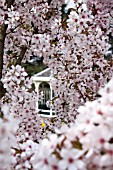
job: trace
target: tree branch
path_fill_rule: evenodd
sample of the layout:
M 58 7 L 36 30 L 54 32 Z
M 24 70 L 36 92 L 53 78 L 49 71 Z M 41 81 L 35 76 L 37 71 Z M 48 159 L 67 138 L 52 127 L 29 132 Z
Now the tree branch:
M 11 6 L 11 4 L 12 6 L 15 0 L 6 0 L 7 7 L 10 8 Z
M 21 23 L 16 26 L 14 27 L 16 28 L 11 29 L 10 32 L 7 33 L 7 35 L 11 33 L 14 33 L 16 29 L 20 26 L 21 26 L 26 22 L 22 22 L 24 23 Z
M 48 5 L 51 5 L 49 4 L 53 1 L 52 0 L 48 0 Z
M 15 65 L 19 64 L 17 65 L 21 65 L 22 61 L 22 59 L 23 59 L 27 49 L 27 47 L 23 46 L 21 50 L 20 55 L 19 55 L 17 60 L 15 64 Z
M 3 62 L 4 48 L 4 44 L 6 35 L 7 25 L 4 24 L 0 26 L 0 100 L 2 98 L 5 92 L 5 88 L 4 90 L 3 85 L 1 81 L 2 75 L 3 66 Z
M 6 31 L 8 26 L 4 24 L 3 23 L 0 27 L 0 100 L 2 98 L 5 93 L 5 88 L 4 90 L 3 85 L 1 81 L 2 75 L 3 66 L 3 62 L 4 48 L 4 44 L 6 35 Z M 15 0 L 6 0 L 7 9 L 8 8 L 12 7 L 11 6 L 11 4 L 12 6 Z

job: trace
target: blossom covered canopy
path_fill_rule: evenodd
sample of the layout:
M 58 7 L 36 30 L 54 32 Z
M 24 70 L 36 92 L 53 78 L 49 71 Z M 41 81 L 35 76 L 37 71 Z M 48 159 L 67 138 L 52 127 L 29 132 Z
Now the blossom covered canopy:
M 112 131 L 113 119 L 112 115 L 113 111 L 112 106 L 112 91 L 113 79 L 102 89 L 98 96 L 98 90 L 106 84 L 111 79 L 113 71 L 113 64 L 112 59 L 106 60 L 103 56 L 110 47 L 108 35 L 112 35 L 113 31 L 112 27 L 113 17 L 112 13 L 113 1 L 106 1 L 97 0 L 93 1 L 87 0 L 75 0 L 75 5 L 66 12 L 64 8 L 65 0 L 58 1 L 52 0 L 20 0 L 16 1 L 12 0 L 0 0 L 0 76 L 6 92 L 0 102 L 2 114 L 0 112 L 0 166 L 1 170 L 15 169 L 20 170 L 37 170 L 41 168 L 44 170 L 77 170 L 101 169 L 111 170 L 113 166 L 113 140 Z M 43 56 L 45 62 L 51 69 L 54 79 L 52 85 L 56 95 L 52 102 L 59 116 L 53 120 L 45 120 L 45 125 L 42 132 L 41 124 L 41 119 L 36 110 L 36 102 L 39 98 L 32 86 L 32 80 L 27 74 L 21 64 L 30 58 L 31 55 Z M 57 133 L 47 138 L 47 134 L 53 132 Z M 98 99 L 99 95 L 103 97 Z M 55 132 L 55 127 L 57 127 L 57 131 Z M 42 140 L 45 136 L 47 139 Z

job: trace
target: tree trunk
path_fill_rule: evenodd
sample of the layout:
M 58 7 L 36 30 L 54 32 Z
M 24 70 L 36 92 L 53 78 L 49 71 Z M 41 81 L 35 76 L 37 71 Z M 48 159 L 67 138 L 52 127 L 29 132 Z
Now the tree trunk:
M 3 25 L 0 26 L 0 100 L 2 98 L 5 92 L 5 88 L 4 90 L 3 85 L 1 81 L 2 75 L 3 65 L 3 61 L 4 47 L 4 43 L 6 35 L 7 26 L 3 24 Z
M 2 75 L 3 66 L 3 62 L 4 48 L 4 44 L 6 35 L 7 25 L 3 24 L 0 26 L 0 101 L 1 99 L 4 95 L 5 93 L 5 88 L 4 90 L 3 85 L 1 81 Z M 15 0 L 6 0 L 7 8 L 10 8 L 11 6 L 11 4 L 12 6 Z M 6 18 L 4 19 L 7 19 L 7 15 Z

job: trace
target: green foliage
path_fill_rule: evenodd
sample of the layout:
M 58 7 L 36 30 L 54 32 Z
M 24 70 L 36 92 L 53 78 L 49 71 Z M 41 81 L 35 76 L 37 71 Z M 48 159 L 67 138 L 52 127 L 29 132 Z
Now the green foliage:
M 25 63 L 21 65 L 25 68 L 25 69 L 29 76 L 32 76 L 37 73 L 47 68 L 48 67 L 44 64 L 42 63 L 38 64 L 40 63 L 35 64 L 31 64 Z

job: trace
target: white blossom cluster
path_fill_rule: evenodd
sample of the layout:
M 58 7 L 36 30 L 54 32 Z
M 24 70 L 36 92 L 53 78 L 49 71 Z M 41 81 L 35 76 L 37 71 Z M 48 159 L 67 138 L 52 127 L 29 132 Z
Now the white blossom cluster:
M 11 158 L 12 160 L 11 165 L 12 169 L 21 170 L 19 169 L 23 170 L 27 170 L 31 169 L 31 170 L 33 169 L 31 161 L 31 158 L 38 149 L 38 147 L 37 143 L 36 143 L 31 140 L 27 140 L 27 141 L 23 143 L 19 143 L 19 145 L 18 150 L 12 149 L 11 152 Z
M 47 139 L 45 139 L 39 144 L 39 148 L 31 159 L 33 166 L 33 170 L 37 170 L 41 168 L 44 170 L 76 170 L 108 170 L 112 170 L 113 166 L 113 135 L 112 131 L 113 125 L 113 98 L 112 100 L 113 92 L 113 78 L 104 88 L 100 90 L 101 98 L 92 102 L 86 102 L 85 106 L 81 106 L 78 110 L 79 113 L 75 124 L 69 128 L 64 125 L 60 130 L 56 129 L 56 134 L 52 135 Z
M 112 9 L 112 0 L 97 0 L 93 1 L 87 0 L 75 0 L 75 5 L 65 14 L 62 13 L 63 9 L 64 0 L 57 1 L 53 0 L 20 0 L 16 1 L 10 0 L 0 0 L 0 40 L 4 45 L 3 54 L 4 52 L 4 67 L 2 81 L 7 92 L 0 102 L 0 106 L 2 106 L 2 111 L 0 121 L 0 170 L 49 170 L 113 170 L 113 146 L 112 126 L 113 122 L 112 111 L 113 79 L 99 93 L 102 97 L 97 100 L 98 90 L 112 77 L 113 67 L 112 60 L 104 60 L 104 54 L 109 47 L 107 34 L 113 31 L 109 26 L 113 18 L 110 9 Z M 43 56 L 46 64 L 51 68 L 54 79 L 52 83 L 56 96 L 52 101 L 55 107 L 55 111 L 58 112 L 58 117 L 53 120 L 46 120 L 44 131 L 41 137 L 41 121 L 36 111 L 36 102 L 38 99 L 36 92 L 32 88 L 32 81 L 24 70 L 19 64 L 26 61 L 30 56 L 35 54 L 38 57 Z M 55 134 L 44 140 L 40 143 L 41 138 L 46 137 L 49 132 L 54 130 L 55 127 L 60 128 L 62 125 L 62 129 L 57 130 Z M 90 100 L 96 100 L 92 102 L 86 102 Z M 78 109 L 78 106 L 86 104 Z M 108 1 L 110 5 L 106 5 Z M 106 7 L 105 11 L 102 7 Z M 5 33 L 2 36 L 1 32 Z M 77 118 L 75 122 L 75 117 Z
M 6 95 L 4 100 L 5 100 L 9 107 L 9 113 L 18 119 L 19 118 L 21 122 L 19 125 L 19 128 L 16 135 L 18 141 L 25 141 L 27 137 L 27 139 L 39 140 L 40 136 L 40 132 L 41 128 L 40 123 L 40 116 L 37 114 L 36 109 L 36 102 L 38 99 L 37 93 L 33 91 L 32 93 L 31 89 L 32 91 L 32 79 L 30 79 L 27 77 L 27 73 L 25 71 L 21 66 L 17 65 L 16 67 L 14 66 L 11 67 L 11 69 L 8 69 L 7 72 L 2 80 L 4 87 L 7 91 Z
M 24 61 L 28 60 L 30 56 L 34 54 L 39 56 L 46 55 L 50 56 L 53 50 L 50 46 L 50 42 L 51 26 L 50 22 L 53 22 L 54 18 L 59 18 L 61 14 L 61 5 L 65 2 L 62 0 L 59 2 L 49 2 L 46 0 L 34 0 L 32 1 L 28 0 L 10 1 L 6 1 L 0 0 L 0 41 L 2 39 L 4 46 L 3 53 L 4 51 L 4 67 L 2 80 L 5 90 L 6 88 L 6 93 L 0 102 L 0 106 L 8 105 L 8 114 L 15 117 L 15 119 L 20 120 L 18 130 L 15 132 L 16 142 L 12 151 L 14 157 L 12 157 L 12 162 L 11 169 L 15 169 L 15 168 L 19 169 L 32 168 L 29 163 L 25 163 L 25 167 L 24 164 L 26 158 L 28 161 L 28 156 L 23 157 L 25 151 L 21 147 L 30 147 L 26 144 L 30 141 L 40 142 L 41 121 L 39 116 L 36 111 L 36 102 L 38 99 L 37 94 L 32 89 L 32 80 L 28 78 L 27 74 L 23 68 L 16 63 L 19 59 L 19 64 Z M 5 159 L 5 154 L 1 152 L 1 156 Z M 9 152 L 10 146 L 8 146 L 7 153 Z M 5 170 L 9 170 L 7 164 Z M 7 157 L 8 164 L 9 166 L 9 157 Z M 4 167 L 0 164 L 0 168 Z M 3 33 L 1 36 L 1 31 Z M 3 163 L 5 167 L 5 163 L 3 162 Z M 39 38 L 37 41 L 37 37 Z
M 49 50 L 50 43 L 49 36 L 50 29 L 49 18 L 52 16 L 49 14 L 49 10 L 50 12 L 54 9 L 50 8 L 47 2 L 47 0 L 32 0 L 34 1 L 27 0 L 23 1 L 19 0 L 20 1 L 11 1 L 12 5 L 10 5 L 10 2 L 1 1 L 0 16 L 0 26 L 1 28 L 3 24 L 7 25 L 6 35 L 5 40 L 5 51 L 4 56 L 8 55 L 7 54 L 7 52 L 12 60 L 17 59 L 20 54 L 22 49 L 24 48 L 26 49 L 23 61 L 24 62 L 29 59 L 29 58 L 32 54 L 37 55 L 37 57 L 44 55 L 44 52 L 51 53 Z M 36 37 L 40 37 L 38 42 Z M 11 59 L 6 62 L 11 63 Z M 42 37 L 43 41 L 40 41 Z
M 87 5 L 87 1 L 81 1 L 75 1 L 75 6 L 72 7 L 68 16 L 66 20 L 65 17 L 62 26 L 58 23 L 57 27 L 60 28 L 56 31 L 53 26 L 53 21 L 51 24 L 51 28 L 55 38 L 56 42 L 51 40 L 51 45 L 54 50 L 50 58 L 45 57 L 44 62 L 51 68 L 54 79 L 51 82 L 56 95 L 55 99 L 53 101 L 55 107 L 55 111 L 59 113 L 53 124 L 53 127 L 58 127 L 63 123 L 70 124 L 70 122 L 74 122 L 75 118 L 77 114 L 77 108 L 81 105 L 87 101 L 96 99 L 98 96 L 98 92 L 99 88 L 104 86 L 108 82 L 112 76 L 113 68 L 112 61 L 105 60 L 104 55 L 110 46 L 108 43 L 108 38 L 106 30 L 108 29 L 108 24 L 110 24 L 110 17 L 105 17 L 107 23 L 106 29 L 101 26 L 97 20 L 100 15 L 100 12 L 102 4 L 103 3 L 99 4 L 99 9 L 94 2 L 93 4 L 96 12 L 96 16 L 93 8 L 89 8 L 89 5 Z M 110 16 L 110 12 L 106 14 Z M 105 12 L 103 17 L 106 16 Z M 60 20 L 60 16 L 59 18 L 58 22 Z
M 99 25 L 105 32 L 109 34 L 111 32 L 113 36 L 113 33 L 113 11 L 112 9 L 113 5 L 113 1 L 111 0 L 87 0 L 88 7 L 93 10 L 93 14 L 95 15 L 96 23 L 99 24 Z
M 3 104 L 1 108 L 3 114 L 4 114 L 3 118 L 0 118 L 0 169 L 3 170 L 8 170 L 10 169 L 11 161 L 12 163 L 11 156 L 11 149 L 12 147 L 16 147 L 17 146 L 16 139 L 15 135 L 18 128 L 19 122 L 20 121 L 14 118 L 14 117 L 9 115 L 9 108 L 7 104 Z M 1 116 L 1 112 L 0 114 Z

